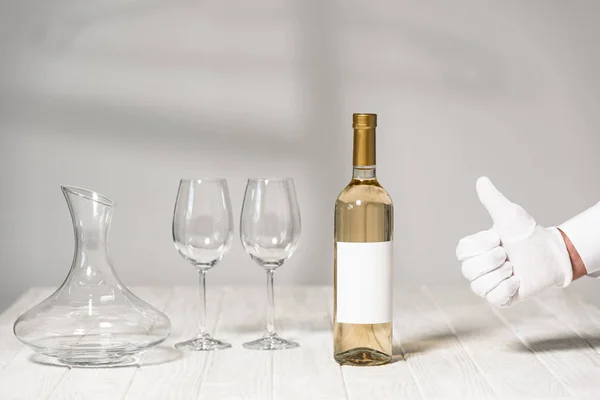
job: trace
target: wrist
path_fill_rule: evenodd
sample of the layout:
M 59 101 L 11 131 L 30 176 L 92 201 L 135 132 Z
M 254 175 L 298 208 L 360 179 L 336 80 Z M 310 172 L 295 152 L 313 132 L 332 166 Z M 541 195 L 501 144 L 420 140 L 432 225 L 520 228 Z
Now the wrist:
M 572 280 L 574 280 L 586 275 L 587 275 L 587 271 L 582 259 L 577 250 L 566 234 L 559 228 L 557 228 L 561 235 L 564 241 L 569 257 L 571 264 L 573 275 Z

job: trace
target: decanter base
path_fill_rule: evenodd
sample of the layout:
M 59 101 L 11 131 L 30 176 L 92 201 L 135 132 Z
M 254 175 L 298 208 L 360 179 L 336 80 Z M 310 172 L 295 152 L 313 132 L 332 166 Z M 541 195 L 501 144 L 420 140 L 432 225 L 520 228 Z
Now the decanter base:
M 137 363 L 136 357 L 126 356 L 118 356 L 114 357 L 100 358 L 95 359 L 91 358 L 58 358 L 57 361 L 62 364 L 66 366 L 78 368 L 103 368 L 133 365 Z
M 29 343 L 33 350 L 43 356 L 48 357 L 65 366 L 80 367 L 105 367 L 129 365 L 137 362 L 135 356 L 139 355 L 150 347 L 158 344 L 164 340 L 158 340 L 154 342 L 142 342 L 137 335 L 117 335 L 113 337 L 97 335 L 84 335 L 80 336 L 70 335 L 56 336 L 39 340 L 35 343 Z
M 32 356 L 32 361 L 45 365 L 56 366 L 64 366 L 74 368 L 105 368 L 137 365 L 139 361 L 133 354 L 102 354 L 92 355 L 85 353 L 77 354 L 62 352 L 45 353 L 39 352 Z

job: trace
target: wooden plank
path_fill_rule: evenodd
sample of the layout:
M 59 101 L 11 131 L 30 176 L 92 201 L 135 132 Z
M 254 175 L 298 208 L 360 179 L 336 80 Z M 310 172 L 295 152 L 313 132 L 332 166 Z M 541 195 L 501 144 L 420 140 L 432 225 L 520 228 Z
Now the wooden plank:
M 195 399 L 198 394 L 207 356 L 206 352 L 181 352 L 172 348 L 175 343 L 189 339 L 196 334 L 198 326 L 198 312 L 199 308 L 198 287 L 174 287 L 172 297 L 164 311 L 172 322 L 172 332 L 170 336 L 161 347 L 164 357 L 155 358 L 151 357 L 146 358 L 135 375 L 124 398 L 131 400 L 146 399 Z M 213 327 L 217 318 L 221 293 L 220 289 L 209 286 L 207 292 L 207 306 L 208 326 Z
M 534 300 L 548 312 L 554 315 L 580 337 L 590 344 L 598 352 L 600 352 L 600 310 L 595 306 L 586 302 L 582 297 L 575 295 L 557 295 L 556 291 L 548 291 Z M 556 348 L 560 349 L 560 343 L 554 342 L 547 342 L 548 349 Z
M 273 351 L 255 351 L 242 348 L 242 342 L 253 340 L 261 336 L 264 328 L 264 301 L 266 297 L 265 288 L 255 287 L 235 287 L 227 290 L 223 299 L 222 309 L 215 333 L 218 338 L 232 343 L 233 348 L 217 352 L 211 352 L 208 360 L 206 373 L 203 381 L 198 399 L 206 400 L 223 399 L 247 399 L 268 400 L 272 399 L 272 387 Z
M 86 369 L 80 368 L 74 368 L 68 371 L 47 397 L 41 397 L 39 398 L 58 399 L 64 400 L 71 399 L 120 399 L 124 395 L 137 368 L 135 367 L 116 367 L 114 368 Z
M 497 397 L 469 355 L 461 345 L 457 338 L 445 321 L 444 315 L 429 301 L 421 290 L 415 289 L 400 289 L 396 290 L 394 303 L 395 311 L 394 329 L 399 341 L 400 347 L 405 356 L 408 365 L 423 397 L 428 398 L 492 399 Z
M 32 361 L 34 353 L 26 347 L 0 372 L 0 392 L 3 400 L 46 399 L 69 370 L 69 368 L 60 366 L 49 366 L 38 363 Z
M 492 308 L 493 312 L 501 318 L 506 325 L 510 327 L 523 344 L 515 346 L 511 351 L 518 352 L 524 352 L 533 351 L 538 358 L 553 374 L 571 394 L 579 398 L 598 396 L 600 389 L 600 355 L 585 340 L 578 336 L 557 318 L 533 301 L 526 301 L 505 309 Z
M 416 382 L 408 365 L 399 353 L 399 341 L 398 330 L 394 329 L 394 337 L 395 359 L 393 363 L 384 366 L 372 367 L 368 368 L 364 367 L 360 367 L 342 366 L 342 374 L 347 393 L 347 397 L 352 400 L 385 399 L 418 399 L 422 398 Z M 333 291 L 331 287 L 324 289 L 328 304 L 329 321 L 333 321 Z M 396 308 L 395 312 L 400 311 Z
M 514 351 L 515 344 L 520 342 L 513 333 L 491 310 L 485 300 L 473 294 L 468 288 L 464 290 L 441 288 L 431 288 L 425 291 L 443 313 L 446 321 L 464 349 L 495 392 L 501 398 L 558 398 L 567 396 L 568 392 L 538 359 L 530 352 Z
M 32 288 L 24 293 L 7 309 L 0 316 L 0 371 L 9 363 L 10 363 L 17 354 L 25 348 L 25 345 L 18 340 L 14 335 L 13 330 L 13 325 L 18 317 L 52 293 L 52 289 Z
M 373 367 L 358 367 L 342 366 L 343 374 L 348 394 L 348 399 L 354 400 L 385 399 L 422 399 L 413 377 L 405 361 L 401 359 L 397 359 L 394 363 L 383 366 Z
M 0 392 L 3 400 L 45 398 L 69 369 L 64 367 L 49 367 L 33 362 L 36 354 L 15 338 L 12 330 L 15 320 L 23 313 L 49 296 L 55 290 L 47 288 L 33 288 L 26 293 L 0 317 L 2 322 L 0 326 L 1 332 L 1 347 L 0 352 L 5 363 L 0 371 Z M 16 382 L 27 382 L 27 384 L 16 384 Z
M 332 399 L 461 398 L 562 398 L 595 399 L 600 389 L 600 355 L 595 347 L 600 346 L 600 310 L 586 303 L 552 294 L 505 309 L 495 309 L 469 292 L 432 288 L 428 291 L 396 289 L 394 343 L 406 353 L 406 360 L 375 368 L 340 367 L 333 361 L 331 325 L 332 288 L 276 287 L 277 321 L 281 336 L 300 341 L 301 348 L 277 352 L 259 352 L 242 349 L 242 342 L 260 337 L 264 324 L 264 287 L 209 289 L 209 323 L 216 325 L 215 336 L 233 343 L 234 349 L 208 353 L 181 353 L 170 347 L 177 341 L 191 337 L 195 333 L 198 307 L 196 287 L 176 288 L 170 301 L 163 290 L 138 293 L 157 307 L 168 302 L 166 310 L 173 324 L 173 332 L 167 343 L 143 357 L 140 368 L 78 369 L 43 365 L 32 362 L 32 353 L 13 337 L 12 325 L 17 316 L 48 295 L 50 291 L 33 290 L 26 293 L 0 317 L 0 398 L 5 399 L 25 399 L 116 398 L 141 399 L 154 398 L 187 399 L 243 398 L 250 399 L 285 399 L 306 398 Z
M 299 348 L 274 352 L 273 357 L 273 398 L 285 400 L 304 399 L 328 399 L 335 400 L 347 398 L 345 387 L 340 367 L 333 359 L 332 323 L 328 310 L 328 298 L 322 287 L 315 286 L 299 287 L 281 286 L 276 288 L 276 324 L 279 334 L 286 339 L 294 340 L 301 344 Z
M 0 316 L 0 352 L 3 362 L 0 371 L 0 393 L 3 400 L 43 398 L 50 393 L 68 369 L 64 368 L 50 368 L 32 362 L 33 352 L 19 341 L 13 334 L 13 325 L 16 318 L 51 294 L 55 290 L 46 288 L 33 288 L 28 291 Z M 17 382 L 27 382 L 27 384 L 17 384 Z
M 60 382 L 54 389 L 49 398 L 51 400 L 86 399 L 87 400 L 112 398 L 117 399 L 123 398 L 130 385 L 132 380 L 138 369 L 138 366 L 126 366 L 128 367 L 105 368 L 96 369 L 74 368 L 69 370 Z M 170 299 L 172 294 L 172 289 L 166 288 L 139 287 L 131 290 L 140 298 L 162 311 L 165 307 Z M 160 351 L 160 347 L 148 351 L 139 357 L 139 363 L 143 365 L 145 359 Z

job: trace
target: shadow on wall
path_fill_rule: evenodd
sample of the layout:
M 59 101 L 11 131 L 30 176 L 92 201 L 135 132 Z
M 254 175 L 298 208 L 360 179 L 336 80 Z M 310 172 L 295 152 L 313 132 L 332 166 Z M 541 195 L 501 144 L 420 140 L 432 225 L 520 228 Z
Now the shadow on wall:
M 19 78 L 13 89 L 40 118 L 39 123 L 74 128 L 80 134 L 101 132 L 104 138 L 139 144 L 141 140 L 155 142 L 181 140 L 185 147 L 194 146 L 229 152 L 266 152 L 295 157 L 312 165 L 321 158 L 311 157 L 315 151 L 328 157 L 335 156 L 341 138 L 331 132 L 348 132 L 349 116 L 335 124 L 347 104 L 346 93 L 355 86 L 369 87 L 369 93 L 392 90 L 416 92 L 426 96 L 498 97 L 511 88 L 506 59 L 478 41 L 461 36 L 426 15 L 404 15 L 399 8 L 392 14 L 386 5 L 361 8 L 354 4 L 336 7 L 316 1 L 263 2 L 250 6 L 242 3 L 226 4 L 221 2 L 153 1 L 130 2 L 98 0 L 83 2 L 55 0 L 23 18 L 29 19 L 20 36 L 23 70 L 16 71 Z M 358 103 L 372 104 L 377 100 L 354 100 Z

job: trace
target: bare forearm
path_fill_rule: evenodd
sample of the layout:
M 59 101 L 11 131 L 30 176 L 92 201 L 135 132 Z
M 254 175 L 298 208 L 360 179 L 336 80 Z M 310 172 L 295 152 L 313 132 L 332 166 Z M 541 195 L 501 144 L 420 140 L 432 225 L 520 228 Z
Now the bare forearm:
M 563 231 L 559 229 L 564 241 L 567 248 L 572 267 L 573 273 L 573 280 L 577 279 L 585 275 L 587 275 L 587 271 L 583 261 L 580 256 L 576 249 L 568 237 Z

